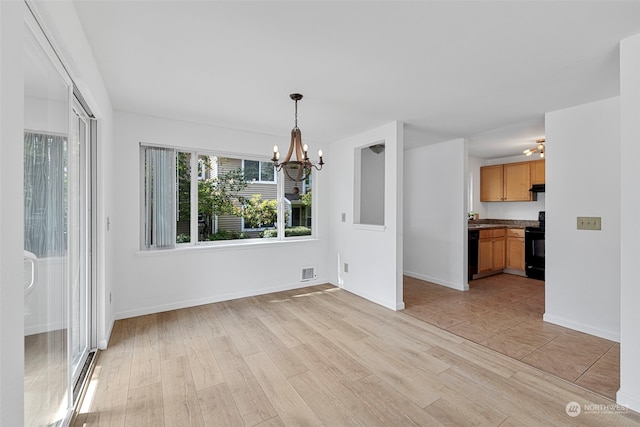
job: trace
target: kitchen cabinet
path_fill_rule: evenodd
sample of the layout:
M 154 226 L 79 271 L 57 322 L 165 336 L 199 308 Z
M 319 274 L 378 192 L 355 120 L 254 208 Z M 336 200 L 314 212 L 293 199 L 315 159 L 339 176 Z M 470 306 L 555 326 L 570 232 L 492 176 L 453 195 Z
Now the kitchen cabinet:
M 504 188 L 503 181 L 503 165 L 495 165 L 491 166 L 480 167 L 480 201 L 502 201 L 504 196 L 503 195 Z
M 519 162 L 480 167 L 480 201 L 484 202 L 489 201 L 529 201 L 533 199 L 530 191 L 531 185 L 531 171 L 530 162 Z
M 505 268 L 505 231 L 504 227 L 499 229 L 492 229 L 480 230 L 480 237 L 478 243 L 478 273 L 482 273 L 497 270 L 501 270 Z
M 507 229 L 506 238 L 506 268 L 524 272 L 525 270 L 525 256 L 524 252 L 525 248 L 524 235 L 524 229 Z
M 543 158 L 542 160 L 532 161 L 530 166 L 531 176 L 531 185 L 538 184 L 545 184 L 545 161 Z

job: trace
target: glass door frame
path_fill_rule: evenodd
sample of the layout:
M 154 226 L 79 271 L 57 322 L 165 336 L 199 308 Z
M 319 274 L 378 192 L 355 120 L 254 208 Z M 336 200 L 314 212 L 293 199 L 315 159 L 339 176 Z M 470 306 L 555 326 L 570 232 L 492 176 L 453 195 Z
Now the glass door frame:
M 86 313 L 84 320 L 85 347 L 74 369 L 71 345 L 71 289 L 70 282 L 66 283 L 65 302 L 66 328 L 67 332 L 66 341 L 66 377 L 67 381 L 65 385 L 66 405 L 64 418 L 58 420 L 55 425 L 66 426 L 70 423 L 91 375 L 91 369 L 87 369 L 97 348 L 97 315 L 98 311 L 97 300 L 97 256 L 98 251 L 97 230 L 97 122 L 90 109 L 72 79 L 61 58 L 56 51 L 45 30 L 38 21 L 36 11 L 34 13 L 27 0 L 24 17 L 24 32 L 34 38 L 36 43 L 46 56 L 57 73 L 68 88 L 67 104 L 67 114 L 68 130 L 66 136 L 69 145 L 74 133 L 73 127 L 78 118 L 85 124 L 85 142 L 80 151 L 80 179 L 79 189 L 81 201 L 80 206 L 80 248 L 77 260 L 83 265 L 80 269 L 84 284 Z
M 80 169 L 81 173 L 80 182 L 81 218 L 80 235 L 81 244 L 80 259 L 81 282 L 85 284 L 84 289 L 79 289 L 83 302 L 83 316 L 79 317 L 85 321 L 80 327 L 83 332 L 83 348 L 77 358 L 77 363 L 73 363 L 75 358 L 72 347 L 72 339 L 68 338 L 68 345 L 71 399 L 72 406 L 75 406 L 79 393 L 76 392 L 77 384 L 83 369 L 82 369 L 90 351 L 94 348 L 93 343 L 95 335 L 93 331 L 95 323 L 93 321 L 94 317 L 93 300 L 95 294 L 93 284 L 95 275 L 93 271 L 94 235 L 94 222 L 93 195 L 94 188 L 93 157 L 95 141 L 92 137 L 93 121 L 77 95 L 77 90 L 74 84 L 74 95 L 71 103 L 72 107 L 71 119 L 73 124 L 77 121 L 85 125 L 81 127 L 83 135 L 79 132 L 80 142 Z M 69 320 L 73 319 L 73 313 L 74 307 L 72 301 L 71 289 L 69 289 Z M 71 323 L 69 330 L 74 327 Z M 75 334 L 71 333 L 70 338 Z M 75 125 L 70 128 L 75 129 Z

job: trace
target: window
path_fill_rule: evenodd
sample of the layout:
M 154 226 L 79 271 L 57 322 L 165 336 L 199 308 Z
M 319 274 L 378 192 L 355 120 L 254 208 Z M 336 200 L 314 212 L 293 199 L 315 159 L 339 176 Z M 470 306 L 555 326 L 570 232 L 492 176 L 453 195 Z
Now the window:
M 174 148 L 141 145 L 143 201 L 142 230 L 142 247 L 146 249 L 157 249 L 243 239 L 272 239 L 311 235 L 311 179 L 297 183 L 287 179 L 277 180 L 275 168 L 270 162 Z M 278 221 L 285 223 L 283 236 L 278 235 Z M 278 202 L 278 194 L 283 194 L 282 204 Z
M 272 162 L 268 161 L 243 160 L 243 168 L 245 179 L 248 181 L 264 182 L 268 182 L 275 183 L 275 168 Z
M 155 147 L 145 147 L 144 152 L 144 221 L 144 247 L 149 248 L 170 248 L 175 246 L 175 236 L 174 232 L 176 204 L 175 190 L 176 186 L 176 152 L 171 149 Z
M 290 179 L 285 175 L 284 183 L 285 195 L 286 218 L 285 237 L 292 237 L 303 236 L 312 234 L 312 195 L 311 191 L 312 185 L 312 175 L 302 182 L 297 182 Z

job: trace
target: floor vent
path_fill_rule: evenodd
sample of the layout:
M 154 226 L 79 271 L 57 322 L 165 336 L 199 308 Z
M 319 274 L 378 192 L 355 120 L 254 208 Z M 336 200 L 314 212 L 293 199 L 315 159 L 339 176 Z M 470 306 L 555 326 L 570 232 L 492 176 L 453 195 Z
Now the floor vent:
M 301 281 L 307 281 L 315 279 L 317 277 L 315 271 L 315 267 L 303 267 L 301 271 Z

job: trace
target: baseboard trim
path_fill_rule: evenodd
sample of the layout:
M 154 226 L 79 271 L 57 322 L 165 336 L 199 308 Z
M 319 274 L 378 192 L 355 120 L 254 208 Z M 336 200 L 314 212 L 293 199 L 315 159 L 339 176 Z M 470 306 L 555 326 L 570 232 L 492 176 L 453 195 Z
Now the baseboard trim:
M 58 321 L 50 323 L 45 323 L 33 325 L 25 326 L 24 331 L 24 335 L 27 336 L 50 332 L 64 329 L 66 326 L 65 322 L 61 321 Z
M 396 301 L 387 301 L 358 290 L 350 288 L 347 286 L 343 286 L 342 289 L 365 299 L 374 303 L 395 311 L 404 309 L 404 301 L 397 305 Z
M 321 279 L 271 287 L 224 294 L 188 300 L 148 307 L 118 312 L 114 314 L 114 320 L 118 320 L 145 315 L 208 304 L 225 301 L 248 297 L 272 293 L 329 283 L 325 277 Z
M 526 277 L 526 272 L 521 270 L 517 270 L 509 268 L 505 268 L 502 272 L 506 274 L 517 275 L 517 276 Z
M 628 393 L 620 389 L 617 393 L 616 397 L 616 401 L 618 405 L 624 406 L 636 412 L 640 412 L 640 396 L 636 395 L 632 393 Z
M 468 283 L 459 284 L 443 280 L 431 276 L 404 270 L 403 274 L 410 277 L 425 281 L 457 290 L 464 291 L 470 290 Z
M 109 340 L 110 340 L 110 336 L 113 330 L 113 327 L 115 323 L 116 319 L 114 314 L 110 320 L 110 321 L 105 332 L 105 337 L 104 335 L 103 339 L 98 340 L 98 349 L 103 350 L 107 349 Z
M 620 343 L 620 334 L 610 331 L 605 330 L 581 323 L 570 320 L 563 317 L 547 313 L 543 314 L 543 321 L 554 324 L 582 332 L 616 342 Z

